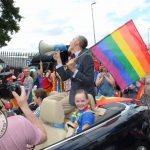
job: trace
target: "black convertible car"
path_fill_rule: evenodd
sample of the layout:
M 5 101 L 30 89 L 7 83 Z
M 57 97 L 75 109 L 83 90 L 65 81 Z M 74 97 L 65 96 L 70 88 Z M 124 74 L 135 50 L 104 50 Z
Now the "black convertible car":
M 96 119 L 95 123 L 88 128 L 80 132 L 75 134 L 72 132 L 73 128 L 69 125 L 62 128 L 58 128 L 54 127 L 52 123 L 64 123 L 64 121 L 68 117 L 64 115 L 62 111 L 61 116 L 55 112 L 59 111 L 63 108 L 58 108 L 58 104 L 54 101 L 44 100 L 42 105 L 41 112 L 41 119 L 46 122 L 49 122 L 49 124 L 44 123 L 44 125 L 48 135 L 48 141 L 41 145 L 35 147 L 35 149 L 54 150 L 150 150 L 150 129 L 149 122 L 148 109 L 146 106 L 138 105 L 134 104 L 134 101 L 122 102 L 116 102 L 104 105 L 93 110 L 94 115 L 95 114 Z M 48 120 L 44 113 L 50 111 L 47 113 L 52 113 Z M 49 105 L 52 108 L 45 108 Z M 54 120 L 58 118 L 58 121 Z M 63 119 L 59 119 L 63 117 Z M 54 117 L 53 115 L 54 112 Z

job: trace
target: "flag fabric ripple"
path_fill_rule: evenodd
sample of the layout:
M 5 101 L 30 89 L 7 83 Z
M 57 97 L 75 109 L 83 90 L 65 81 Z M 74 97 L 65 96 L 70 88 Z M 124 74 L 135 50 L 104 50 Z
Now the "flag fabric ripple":
M 97 58 L 108 70 L 112 75 L 122 90 L 123 89 L 130 85 L 137 80 L 143 77 L 149 72 L 150 72 L 150 55 L 148 52 L 147 46 L 146 46 L 141 37 L 132 20 L 131 20 L 126 23 L 104 38 L 97 43 L 89 49 L 92 51 L 92 52 Z

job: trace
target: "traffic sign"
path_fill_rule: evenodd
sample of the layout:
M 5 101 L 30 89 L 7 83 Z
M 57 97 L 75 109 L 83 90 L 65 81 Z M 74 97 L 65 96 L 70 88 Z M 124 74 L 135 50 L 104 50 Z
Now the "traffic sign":
M 31 64 L 31 59 L 26 59 L 25 62 L 25 66 L 27 66 Z

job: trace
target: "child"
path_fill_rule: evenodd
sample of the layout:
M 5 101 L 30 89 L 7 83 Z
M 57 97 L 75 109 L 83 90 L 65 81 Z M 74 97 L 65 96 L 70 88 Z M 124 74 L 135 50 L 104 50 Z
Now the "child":
M 92 124 L 94 123 L 95 119 L 95 118 L 91 111 L 90 111 L 91 109 L 89 103 L 88 105 L 89 101 L 87 92 L 82 89 L 80 89 L 76 91 L 75 94 L 75 99 L 74 99 L 76 107 L 78 108 L 74 110 L 76 111 L 74 112 L 73 113 L 71 117 L 71 122 L 74 123 L 75 127 L 77 127 L 76 132 L 78 132 L 82 130 L 83 130 L 88 127 Z
M 34 103 L 38 104 L 39 108 L 38 106 L 34 112 L 34 115 L 39 119 L 41 107 L 40 107 L 44 98 L 48 96 L 47 95 L 46 90 L 42 89 L 43 88 L 38 88 L 38 89 L 33 91 L 33 97 Z

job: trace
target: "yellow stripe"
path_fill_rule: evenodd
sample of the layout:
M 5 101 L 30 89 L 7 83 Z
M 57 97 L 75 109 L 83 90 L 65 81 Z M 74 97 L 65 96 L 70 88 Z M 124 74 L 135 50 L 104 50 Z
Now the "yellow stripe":
M 116 43 L 124 54 L 128 60 L 139 76 L 140 77 L 146 76 L 145 75 L 146 73 L 145 72 L 138 60 L 135 56 L 134 54 L 126 42 L 123 38 L 119 31 L 117 29 L 116 31 L 111 34 L 111 35 Z
M 11 104 L 12 102 L 13 107 L 15 107 L 15 103 L 14 103 L 13 99 L 10 99 Z

